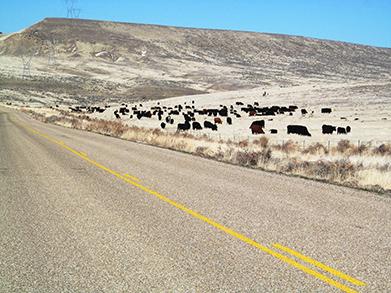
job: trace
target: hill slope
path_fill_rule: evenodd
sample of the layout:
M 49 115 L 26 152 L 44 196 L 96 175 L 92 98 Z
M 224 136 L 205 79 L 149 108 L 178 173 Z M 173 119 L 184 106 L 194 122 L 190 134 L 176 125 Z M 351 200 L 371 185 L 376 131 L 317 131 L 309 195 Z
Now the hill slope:
M 97 100 L 108 99 L 122 99 L 159 98 L 200 93 L 272 86 L 289 86 L 313 83 L 352 82 L 390 80 L 391 72 L 391 49 L 373 47 L 293 36 L 233 31 L 196 29 L 85 20 L 48 18 L 21 32 L 0 39 L 0 72 L 2 81 L 0 85 L 3 89 L 16 90 L 24 90 L 28 93 L 45 93 L 63 94 L 72 99 L 88 96 Z M 32 56 L 31 69 L 31 78 L 20 80 L 23 62 L 20 56 Z

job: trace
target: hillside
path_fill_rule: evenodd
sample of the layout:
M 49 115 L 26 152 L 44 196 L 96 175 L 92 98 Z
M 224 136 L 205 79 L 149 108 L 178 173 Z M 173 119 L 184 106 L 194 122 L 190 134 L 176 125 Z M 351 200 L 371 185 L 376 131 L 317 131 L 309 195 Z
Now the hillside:
M 30 95 L 34 97 L 44 96 L 49 103 L 60 98 L 65 102 L 83 101 L 87 97 L 95 101 L 106 101 L 143 99 L 156 99 L 175 96 L 274 86 L 286 87 L 308 84 L 316 84 L 353 82 L 389 81 L 391 76 L 391 49 L 358 45 L 347 43 L 292 36 L 247 32 L 183 28 L 86 20 L 48 18 L 19 33 L 1 37 L 0 42 L 0 58 L 1 96 L 6 96 L 16 91 L 24 95 Z M 23 71 L 23 63 L 21 56 L 28 59 L 32 55 L 30 73 L 22 79 Z

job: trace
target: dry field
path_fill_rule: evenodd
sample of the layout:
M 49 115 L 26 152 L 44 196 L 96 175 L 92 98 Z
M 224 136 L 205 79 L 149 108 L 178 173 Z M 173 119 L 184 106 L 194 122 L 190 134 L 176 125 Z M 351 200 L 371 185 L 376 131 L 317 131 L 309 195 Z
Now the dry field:
M 380 193 L 391 194 L 391 144 L 383 144 L 372 146 L 363 144 L 359 147 L 348 140 L 340 140 L 336 145 L 329 148 L 322 143 L 312 143 L 305 147 L 290 140 L 281 144 L 273 142 L 264 136 L 251 140 L 234 141 L 230 140 L 211 138 L 203 134 L 194 135 L 187 133 L 177 133 L 165 132 L 158 129 L 130 126 L 121 121 L 113 121 L 91 118 L 86 115 L 73 114 L 63 110 L 37 108 L 35 109 L 23 109 L 24 112 L 46 123 L 52 123 L 63 126 L 112 136 L 127 140 L 144 143 L 180 151 L 229 163 L 287 174 L 301 176 L 322 181 L 375 191 Z

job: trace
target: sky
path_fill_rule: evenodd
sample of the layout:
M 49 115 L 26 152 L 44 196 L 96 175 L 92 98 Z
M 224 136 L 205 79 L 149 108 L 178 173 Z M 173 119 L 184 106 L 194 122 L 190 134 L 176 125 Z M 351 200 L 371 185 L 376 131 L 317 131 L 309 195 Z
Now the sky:
M 391 48 L 391 0 L 164 0 L 75 0 L 74 7 L 80 9 L 80 18 L 138 23 L 169 25 L 187 27 L 240 30 L 295 35 L 334 40 Z M 30 26 L 46 17 L 67 17 L 67 6 L 65 0 L 13 0 L 0 3 L 0 32 L 7 33 L 14 32 Z

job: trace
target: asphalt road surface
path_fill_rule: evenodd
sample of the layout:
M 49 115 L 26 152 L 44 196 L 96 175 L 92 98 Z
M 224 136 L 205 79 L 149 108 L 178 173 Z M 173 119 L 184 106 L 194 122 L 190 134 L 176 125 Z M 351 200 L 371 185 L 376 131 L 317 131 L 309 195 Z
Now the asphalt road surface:
M 229 165 L 176 152 L 85 132 L 45 124 L 4 108 L 0 108 L 0 292 L 342 292 L 391 292 L 391 199 L 380 195 L 332 185 Z

